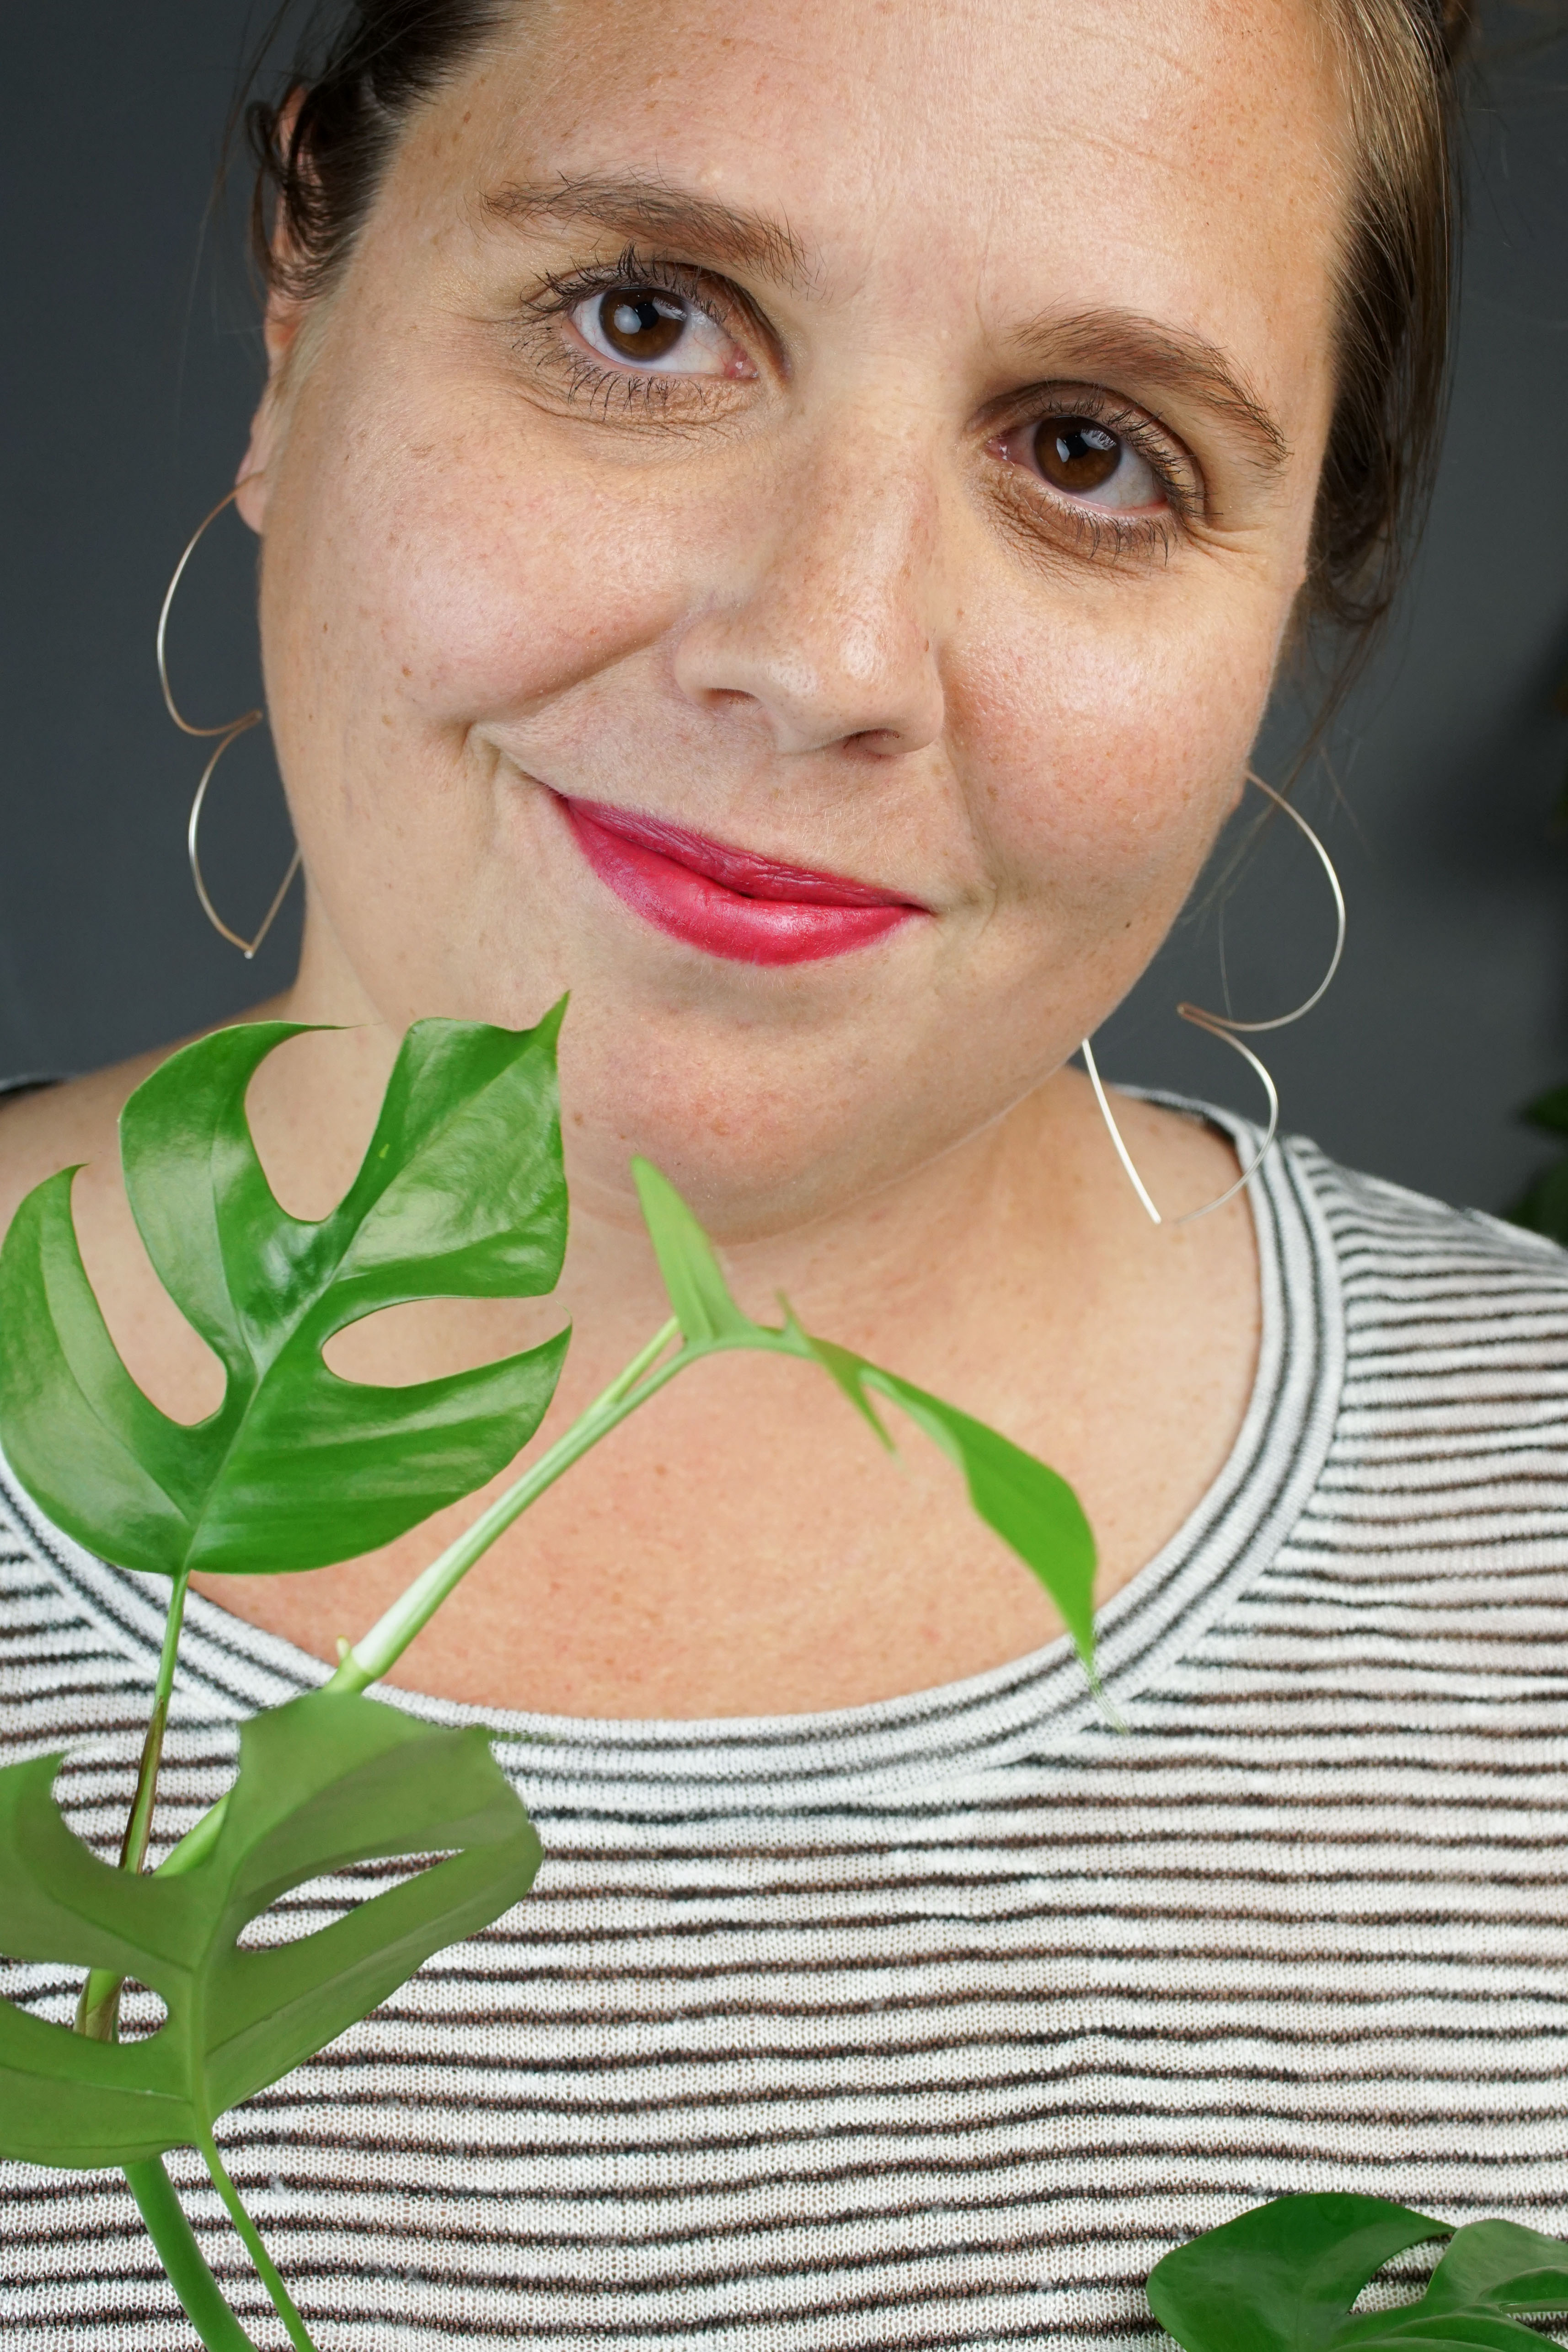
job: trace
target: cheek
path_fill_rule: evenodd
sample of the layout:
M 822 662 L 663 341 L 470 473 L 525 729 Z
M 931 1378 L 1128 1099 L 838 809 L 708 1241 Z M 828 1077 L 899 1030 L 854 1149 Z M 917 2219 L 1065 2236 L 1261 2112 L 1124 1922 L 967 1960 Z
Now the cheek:
M 406 734 L 458 736 L 476 723 L 517 716 L 662 633 L 680 613 L 693 520 L 675 490 L 641 479 L 632 497 L 600 467 L 591 472 L 552 451 L 545 463 L 527 450 L 525 427 L 441 400 L 438 425 L 392 398 L 375 418 L 321 419 L 344 456 L 326 475 L 302 456 L 297 523 L 270 605 L 293 662 L 350 728 L 390 720 Z
M 1061 603 L 1025 630 L 1014 616 L 977 647 L 956 696 L 955 733 L 977 817 L 1002 888 L 1033 916 L 1047 915 L 1049 933 L 1077 947 L 1108 934 L 1141 947 L 1162 934 L 1193 882 L 1236 793 L 1269 693 L 1280 620 L 1272 599 L 1258 595 L 1173 596 L 1163 581 L 1145 598 L 1138 588 Z

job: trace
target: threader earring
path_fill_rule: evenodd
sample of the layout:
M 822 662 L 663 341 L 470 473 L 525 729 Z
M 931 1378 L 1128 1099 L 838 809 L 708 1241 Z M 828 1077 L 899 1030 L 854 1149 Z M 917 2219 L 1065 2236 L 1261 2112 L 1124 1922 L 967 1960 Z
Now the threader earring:
M 172 719 L 185 734 L 197 739 L 219 739 L 196 787 L 188 819 L 187 844 L 191 875 L 201 907 L 214 929 L 249 961 L 254 958 L 271 928 L 302 860 L 297 846 L 285 876 L 256 932 L 247 940 L 227 925 L 214 908 L 203 877 L 198 846 L 199 825 L 208 788 L 216 767 L 227 750 L 240 736 L 262 722 L 264 712 L 256 709 L 224 725 L 210 727 L 194 726 L 183 716 L 173 698 L 167 670 L 166 638 L 169 617 L 177 589 L 196 548 L 212 522 L 237 498 L 241 485 L 237 485 L 207 515 L 192 536 L 176 566 L 164 598 L 158 621 L 156 649 L 158 672 L 165 705 Z
M 1100 1111 L 1119 1160 L 1140 1202 L 1155 1224 L 1184 1225 L 1214 1212 L 1236 1196 L 1255 1176 L 1276 1136 L 1280 1114 L 1279 1094 L 1268 1067 L 1241 1037 L 1290 1026 L 1314 1008 L 1325 994 L 1339 968 L 1346 936 L 1346 908 L 1337 873 L 1323 843 L 1298 809 L 1249 769 L 1246 777 L 1292 821 L 1312 847 L 1326 875 L 1336 914 L 1336 940 L 1326 972 L 1315 990 L 1292 1011 L 1269 1020 L 1244 1022 L 1184 1002 L 1176 1007 L 1179 1017 L 1230 1045 L 1249 1065 L 1261 1082 L 1270 1107 L 1266 1132 L 1249 1164 L 1228 1188 L 1198 1208 L 1170 1221 L 1163 1218 L 1142 1179 L 1117 1125 L 1088 1038 L 1080 1048 Z

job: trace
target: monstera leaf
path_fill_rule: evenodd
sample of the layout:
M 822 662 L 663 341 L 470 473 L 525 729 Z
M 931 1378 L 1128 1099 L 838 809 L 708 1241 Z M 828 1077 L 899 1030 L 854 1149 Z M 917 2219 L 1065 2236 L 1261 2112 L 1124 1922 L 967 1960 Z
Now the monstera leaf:
M 1165 2256 L 1150 2275 L 1147 2293 L 1154 2315 L 1186 2352 L 1541 2352 L 1542 2337 L 1514 2315 L 1568 2312 L 1568 2243 L 1500 2220 L 1473 2223 L 1458 2230 L 1420 2298 L 1390 2310 L 1353 2315 L 1353 2305 L 1382 2265 L 1416 2243 L 1448 2234 L 1448 2225 L 1380 2199 L 1346 2194 L 1290 2196 L 1252 2210 Z
M 134 1383 L 115 1349 L 82 1265 L 70 1208 L 71 1169 L 43 1182 L 20 1207 L 0 1254 L 0 1441 L 16 1475 L 52 1519 L 103 1557 L 132 1569 L 264 1572 L 319 1567 L 381 1546 L 496 1475 L 533 1433 L 555 1390 L 567 1335 L 497 1363 L 410 1387 L 372 1387 L 340 1379 L 322 1361 L 322 1347 L 344 1327 L 384 1307 L 443 1296 L 542 1296 L 559 1278 L 568 1220 L 556 1093 L 557 1010 L 531 1032 L 432 1019 L 406 1034 L 361 1170 L 340 1207 L 320 1222 L 296 1219 L 279 1206 L 259 1164 L 245 1112 L 246 1090 L 264 1057 L 300 1028 L 272 1022 L 221 1030 L 169 1058 L 129 1099 L 120 1120 L 124 1181 L 137 1223 L 163 1287 L 223 1363 L 227 1383 L 221 1409 L 193 1428 L 164 1416 Z
M 395 1990 L 434 1952 L 489 1925 L 529 1889 L 541 1853 L 532 1824 L 478 1729 L 434 1730 L 371 1698 L 317 1692 L 248 1720 L 240 1733 L 240 1768 L 211 1852 L 183 1875 L 133 1874 L 102 1864 L 68 1830 L 50 1794 L 57 1755 L 0 1769 L 0 1948 L 18 1959 L 112 1969 L 149 1985 L 165 2002 L 168 2019 L 149 2039 L 126 2044 L 92 2041 L 0 2000 L 0 2157 L 65 2167 L 131 2166 L 178 2146 L 204 2144 L 216 2117 L 316 2053 Z M 244 1927 L 290 1888 L 364 1860 L 445 1852 L 446 1856 L 311 1935 L 275 1948 L 236 1948 Z
M 747 1317 L 733 1298 L 706 1234 L 678 1192 L 651 1163 L 639 1160 L 632 1164 L 642 1208 L 666 1288 L 688 1351 L 742 1348 L 789 1354 L 816 1363 L 828 1372 L 887 1446 L 892 1443 L 873 1402 L 873 1391 L 896 1404 L 964 1471 L 973 1508 L 1018 1554 L 1051 1595 L 1091 1672 L 1095 1544 L 1083 1511 L 1070 1486 L 1045 1464 L 955 1407 L 842 1348 L 812 1337 L 788 1313 L 780 1328 L 760 1325 Z

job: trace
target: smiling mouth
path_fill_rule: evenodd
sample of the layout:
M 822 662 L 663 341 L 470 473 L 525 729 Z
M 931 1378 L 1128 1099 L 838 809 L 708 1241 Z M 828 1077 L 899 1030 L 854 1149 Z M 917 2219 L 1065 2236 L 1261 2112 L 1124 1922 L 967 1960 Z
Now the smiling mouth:
M 873 942 L 928 908 L 904 897 L 847 878 L 796 867 L 716 843 L 656 818 L 613 806 L 557 794 L 572 833 L 592 871 L 624 904 L 664 933 L 721 958 L 756 964 L 788 964 L 834 956 Z

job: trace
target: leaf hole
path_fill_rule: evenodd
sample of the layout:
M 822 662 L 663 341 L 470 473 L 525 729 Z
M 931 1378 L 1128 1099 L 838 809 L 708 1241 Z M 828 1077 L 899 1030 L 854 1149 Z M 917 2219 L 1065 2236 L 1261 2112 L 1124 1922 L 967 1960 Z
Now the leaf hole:
M 1351 2308 L 1353 2316 L 1399 2310 L 1418 2300 L 1429 2283 L 1431 2274 L 1445 2249 L 1444 2242 L 1415 2247 L 1396 2257 L 1375 2274 L 1361 2291 Z
M 84 1979 L 83 1970 L 0 1960 L 0 1997 L 31 2018 L 63 2033 L 74 2033 L 76 2014 Z M 129 2042 L 148 2040 L 168 2021 L 167 2006 L 155 1991 L 129 1979 L 122 1987 L 120 2008 L 120 2040 Z
M 224 1368 L 204 1340 L 188 1324 L 155 1274 L 120 1184 L 117 1161 L 102 1161 L 85 1167 L 72 1187 L 72 1206 L 83 1263 L 116 1347 L 132 1380 L 160 1411 L 186 1426 L 205 1419 L 222 1406 L 226 1382 Z
M 563 1318 L 558 1304 L 548 1297 L 539 1300 L 434 1298 L 386 1307 L 335 1334 L 322 1352 L 329 1370 L 340 1378 L 373 1387 L 394 1387 L 455 1375 L 537 1346 L 559 1330 Z
M 303 1941 L 352 1913 L 375 1895 L 417 1874 L 443 1856 L 437 1853 L 358 1864 L 307 1882 L 278 1897 L 275 1903 L 246 1923 L 235 1944 L 240 1952 L 275 1949 Z
M 149 2040 L 167 2023 L 169 2014 L 166 2004 L 155 1991 L 132 1979 L 127 1979 L 122 1989 L 120 2011 L 120 2041 L 128 2043 Z
M 395 1056 L 397 1041 L 383 1024 L 309 1033 L 287 1041 L 265 1059 L 247 1088 L 246 1107 L 258 1159 L 275 1197 L 290 1217 L 317 1223 L 330 1214 L 350 1188 L 373 1132 L 382 1096 Z

